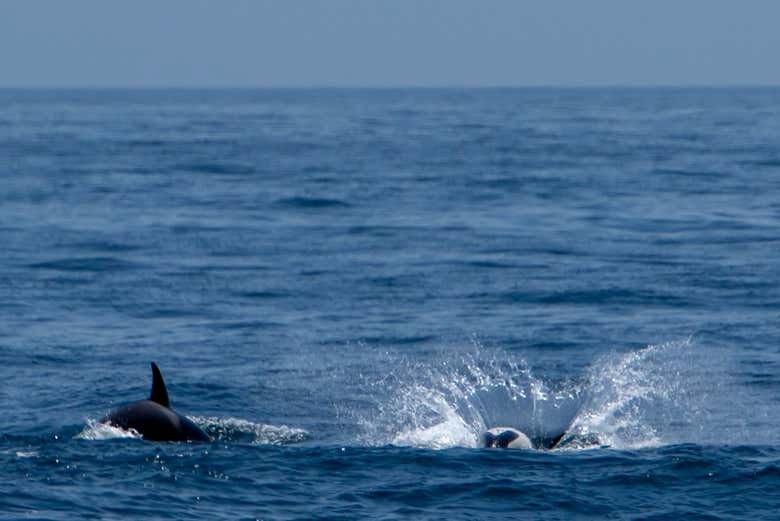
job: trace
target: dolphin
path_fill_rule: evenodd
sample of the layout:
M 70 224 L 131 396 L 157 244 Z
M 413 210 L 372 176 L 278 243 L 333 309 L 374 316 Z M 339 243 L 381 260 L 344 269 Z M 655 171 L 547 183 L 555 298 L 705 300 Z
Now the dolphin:
M 482 445 L 486 448 L 519 448 L 528 449 L 533 448 L 531 441 L 524 433 L 516 429 L 509 427 L 495 427 L 486 431 L 482 436 Z
M 520 430 L 510 427 L 493 427 L 482 434 L 482 447 L 487 448 L 522 449 L 541 448 L 549 450 L 555 448 L 565 435 L 565 432 L 553 438 L 535 438 L 537 442 L 536 446 L 527 435 Z
M 144 439 L 154 441 L 210 441 L 209 437 L 192 421 L 171 408 L 167 390 L 161 372 L 153 361 L 151 365 L 153 377 L 150 399 L 136 401 L 111 412 L 100 422 L 127 430 L 133 429 L 142 435 Z

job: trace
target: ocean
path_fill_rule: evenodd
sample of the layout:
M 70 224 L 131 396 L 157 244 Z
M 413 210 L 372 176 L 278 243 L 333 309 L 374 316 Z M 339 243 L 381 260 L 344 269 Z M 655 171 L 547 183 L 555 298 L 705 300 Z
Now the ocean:
M 0 519 L 486 519 L 777 519 L 780 500 L 780 88 L 721 88 L 453 89 L 78 90 L 1 90 L 0 103 Z M 113 408 L 149 396 L 152 361 L 161 367 L 173 407 L 196 422 L 213 440 L 205 443 L 152 442 L 99 422 Z M 511 425 L 538 441 L 564 434 L 555 449 L 506 450 L 480 448 L 482 431 Z

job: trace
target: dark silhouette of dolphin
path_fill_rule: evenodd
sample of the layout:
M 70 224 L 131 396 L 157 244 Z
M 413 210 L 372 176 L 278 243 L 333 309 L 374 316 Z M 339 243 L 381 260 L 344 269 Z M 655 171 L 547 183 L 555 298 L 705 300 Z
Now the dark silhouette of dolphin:
M 154 441 L 209 441 L 209 437 L 194 423 L 186 417 L 178 413 L 170 407 L 170 403 L 166 387 L 160 371 L 156 364 L 152 362 L 153 383 L 149 399 L 135 402 L 115 410 L 102 419 L 100 423 L 106 423 L 126 430 L 133 429 L 142 435 L 144 439 Z

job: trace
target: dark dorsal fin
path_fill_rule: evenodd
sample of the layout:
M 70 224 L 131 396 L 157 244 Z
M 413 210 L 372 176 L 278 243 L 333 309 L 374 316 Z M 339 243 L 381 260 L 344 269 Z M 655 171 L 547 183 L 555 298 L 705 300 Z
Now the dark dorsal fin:
M 559 435 L 548 442 L 547 447 L 545 447 L 549 450 L 554 449 L 561 441 L 567 433 L 567 431 L 565 431 Z
M 170 407 L 169 399 L 166 387 L 160 371 L 156 364 L 152 361 L 151 365 L 153 374 L 153 380 L 150 400 L 166 407 Z

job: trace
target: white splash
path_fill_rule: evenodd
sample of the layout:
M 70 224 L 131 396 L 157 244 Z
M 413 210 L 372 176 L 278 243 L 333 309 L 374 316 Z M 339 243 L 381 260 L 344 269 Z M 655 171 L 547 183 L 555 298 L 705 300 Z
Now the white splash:
M 491 425 L 512 425 L 529 432 L 538 420 L 544 408 L 536 403 L 543 400 L 558 408 L 558 395 L 551 392 L 544 383 L 534 379 L 525 363 L 513 363 L 504 356 L 485 357 L 479 354 L 461 356 L 457 359 L 443 358 L 435 364 L 410 363 L 408 359 L 398 360 L 392 364 L 396 369 L 394 374 L 378 383 L 367 384 L 383 394 L 377 400 L 378 411 L 367 412 L 357 420 L 362 429 L 361 439 L 370 446 L 387 444 L 438 449 L 454 447 L 477 447 L 480 435 Z
M 444 398 L 441 394 L 433 391 L 424 390 L 428 392 L 425 401 L 442 420 L 438 423 L 427 427 L 417 426 L 411 427 L 397 434 L 391 441 L 392 445 L 419 447 L 435 449 L 440 449 L 452 447 L 475 447 L 477 441 L 473 431 L 456 411 Z
M 377 410 L 363 412 L 356 420 L 362 429 L 361 440 L 370 445 L 391 444 L 426 448 L 477 447 L 480 434 L 490 426 L 510 425 L 523 431 L 533 438 L 549 440 L 565 430 L 562 446 L 569 449 L 585 449 L 604 446 L 632 449 L 678 442 L 668 426 L 690 416 L 693 405 L 685 390 L 685 366 L 690 364 L 689 341 L 650 346 L 630 353 L 612 353 L 598 359 L 580 379 L 550 382 L 534 376 L 525 362 L 512 363 L 504 353 L 481 351 L 474 355 L 454 357 L 445 354 L 432 364 L 409 363 L 407 359 L 394 361 L 394 374 L 377 383 L 370 383 L 366 393 L 376 390 Z
M 39 456 L 39 453 L 36 451 L 16 451 L 15 454 L 17 458 L 35 458 Z
M 87 419 L 87 424 L 79 433 L 74 436 L 74 439 L 95 440 L 103 440 L 121 438 L 134 438 L 139 439 L 143 437 L 136 430 L 132 429 L 127 430 L 91 419 Z
M 31 458 L 35 458 L 39 457 L 39 451 L 29 450 L 3 449 L 5 450 L 0 450 L 0 454 L 12 454 L 16 457 L 22 459 Z
M 253 444 L 261 444 L 282 445 L 304 441 L 308 436 L 308 432 L 303 429 L 291 427 L 284 425 L 273 425 L 253 422 L 245 419 L 229 417 L 227 418 L 194 416 L 189 418 L 200 426 L 213 441 L 246 441 Z
M 572 440 L 568 448 L 585 448 L 604 445 L 622 449 L 634 449 L 657 446 L 665 442 L 659 432 L 663 427 L 664 420 L 668 422 L 673 414 L 685 415 L 688 411 L 678 410 L 683 405 L 684 391 L 677 365 L 683 362 L 677 352 L 690 344 L 686 341 L 647 346 L 640 350 L 623 354 L 613 353 L 603 357 L 590 369 L 586 386 L 588 398 L 573 421 L 566 438 Z

